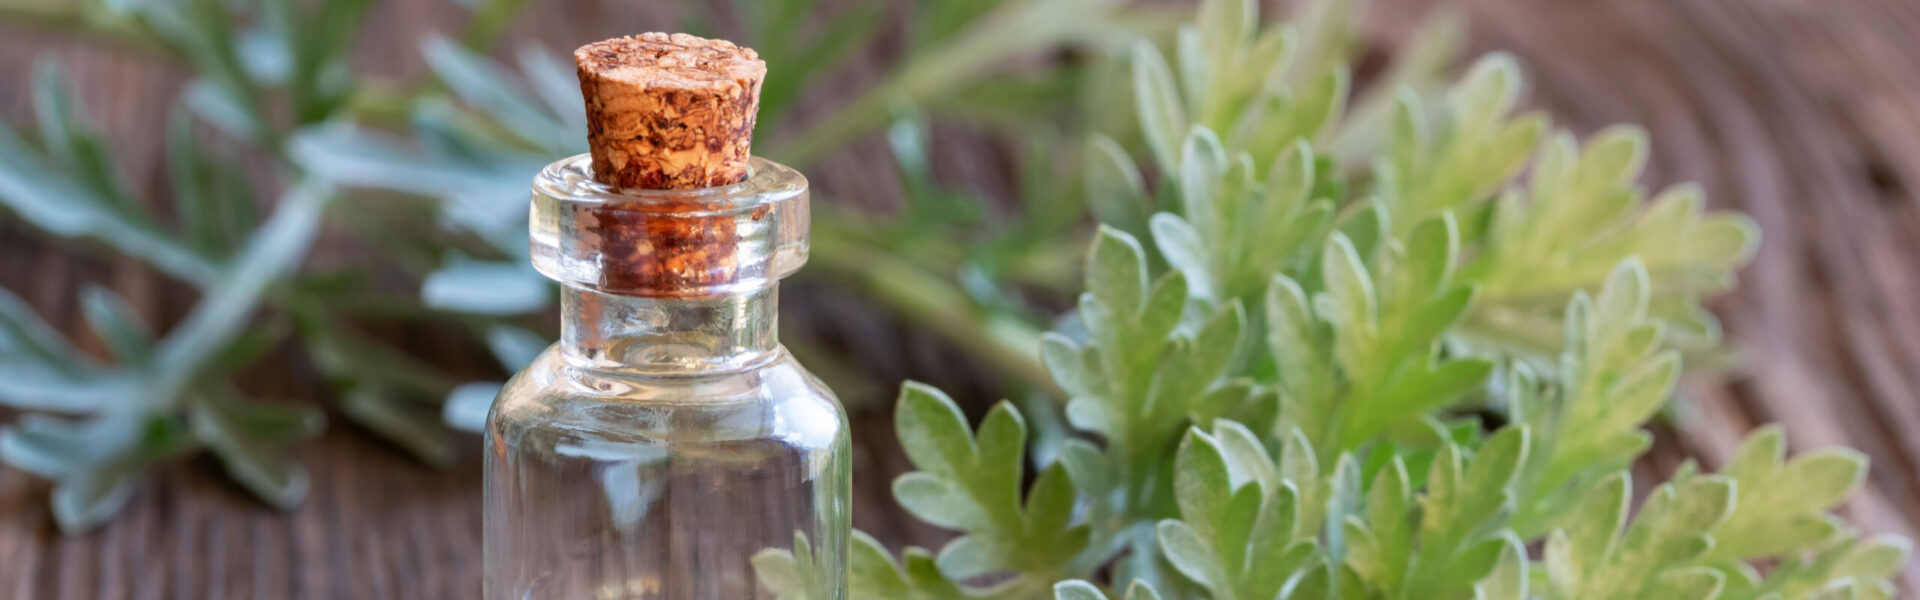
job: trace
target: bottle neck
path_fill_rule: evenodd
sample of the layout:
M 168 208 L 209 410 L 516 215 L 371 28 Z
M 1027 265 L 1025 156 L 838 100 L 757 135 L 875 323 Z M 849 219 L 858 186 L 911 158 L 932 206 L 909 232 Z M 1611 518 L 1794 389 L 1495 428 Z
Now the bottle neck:
M 741 370 L 774 357 L 780 348 L 777 337 L 777 283 L 750 292 L 701 298 L 651 298 L 617 295 L 571 286 L 562 286 L 562 352 L 567 361 L 577 367 L 611 370 L 625 370 L 658 375 L 685 375 Z

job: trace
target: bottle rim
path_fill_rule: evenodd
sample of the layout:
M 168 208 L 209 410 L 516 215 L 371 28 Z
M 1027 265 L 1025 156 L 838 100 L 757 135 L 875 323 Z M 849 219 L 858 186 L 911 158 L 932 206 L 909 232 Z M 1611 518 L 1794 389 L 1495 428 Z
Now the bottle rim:
M 564 284 L 623 295 L 666 297 L 693 297 L 730 294 L 766 286 L 799 268 L 808 254 L 808 186 L 804 175 L 787 166 L 757 157 L 750 158 L 748 178 L 736 184 L 685 190 L 622 189 L 593 179 L 590 154 L 581 154 L 556 161 L 544 168 L 533 180 L 529 227 L 532 265 L 541 273 Z

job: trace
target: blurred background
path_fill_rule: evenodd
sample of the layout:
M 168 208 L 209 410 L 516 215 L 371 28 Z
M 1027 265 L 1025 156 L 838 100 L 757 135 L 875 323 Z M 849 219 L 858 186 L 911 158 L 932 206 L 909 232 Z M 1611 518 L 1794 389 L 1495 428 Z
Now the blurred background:
M 935 545 L 949 536 L 898 511 L 885 483 L 909 468 L 892 438 L 890 398 L 906 378 L 936 384 L 977 415 L 999 398 L 1044 407 L 1054 392 L 1032 349 L 1080 291 L 1078 267 L 1096 216 L 1112 224 L 1128 217 L 1084 188 L 1085 140 L 1095 131 L 1142 155 L 1125 56 L 1136 39 L 1163 40 L 1192 10 L 1186 3 L 1089 0 L 762 1 L 438 0 L 0 0 L 0 367 L 0 421 L 11 426 L 9 467 L 0 467 L 0 595 L 22 598 L 467 598 L 478 592 L 480 439 L 470 432 L 501 380 L 549 341 L 557 312 L 550 287 L 525 265 L 525 189 L 535 168 L 585 148 L 570 49 L 586 42 L 643 31 L 679 30 L 732 39 L 759 50 L 770 66 L 754 151 L 806 171 L 815 192 L 814 259 L 783 293 L 783 340 L 846 399 L 856 432 L 855 525 L 891 545 Z M 1524 103 L 1583 136 L 1611 123 L 1642 123 L 1651 135 L 1648 186 L 1699 181 L 1713 206 L 1751 214 L 1766 236 L 1735 290 L 1713 299 L 1729 348 L 1691 378 L 1642 469 L 1664 474 L 1689 457 L 1717 466 L 1755 425 L 1784 421 L 1793 450 L 1848 444 L 1873 458 L 1869 482 L 1842 513 L 1869 532 L 1913 535 L 1920 504 L 1920 268 L 1920 62 L 1913 61 L 1920 6 L 1908 0 L 1463 0 L 1370 0 L 1349 19 L 1354 88 L 1364 93 L 1383 77 L 1415 88 L 1450 79 L 1481 52 L 1510 51 L 1530 75 Z M 1268 19 L 1291 14 L 1292 2 L 1266 2 Z

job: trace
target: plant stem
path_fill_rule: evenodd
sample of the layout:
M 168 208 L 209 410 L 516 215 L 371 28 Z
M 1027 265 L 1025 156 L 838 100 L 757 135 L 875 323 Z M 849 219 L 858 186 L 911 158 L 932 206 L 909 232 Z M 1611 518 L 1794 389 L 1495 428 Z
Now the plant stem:
M 986 360 L 995 368 L 1038 386 L 1057 398 L 1065 394 L 1054 382 L 1039 359 L 1040 331 L 1032 325 L 1010 317 L 991 315 L 979 307 L 953 283 L 883 251 L 840 236 L 816 234 L 813 241 L 815 264 L 821 274 L 848 284 L 916 323 L 925 325 L 974 354 Z
M 986 76 L 988 70 L 1010 58 L 1069 41 L 1097 38 L 1099 33 L 1117 29 L 1122 18 L 1100 3 L 1081 0 L 1033 0 L 1006 3 L 946 44 L 918 51 L 893 69 L 887 79 L 775 147 L 768 154 L 800 167 L 884 124 L 889 115 L 888 106 L 895 104 L 919 105 Z

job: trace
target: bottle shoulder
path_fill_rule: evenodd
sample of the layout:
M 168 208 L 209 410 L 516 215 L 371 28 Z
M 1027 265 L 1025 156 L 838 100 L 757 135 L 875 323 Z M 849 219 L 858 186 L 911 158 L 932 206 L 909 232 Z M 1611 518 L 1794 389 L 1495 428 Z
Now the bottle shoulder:
M 578 367 L 565 360 L 556 344 L 507 382 L 489 413 L 489 430 L 552 428 L 600 432 L 625 432 L 646 438 L 720 441 L 776 437 L 801 446 L 823 446 L 845 442 L 846 416 L 835 394 L 782 349 L 767 361 L 752 368 L 712 374 L 662 376 Z

